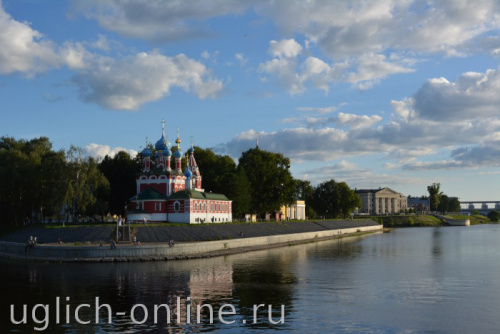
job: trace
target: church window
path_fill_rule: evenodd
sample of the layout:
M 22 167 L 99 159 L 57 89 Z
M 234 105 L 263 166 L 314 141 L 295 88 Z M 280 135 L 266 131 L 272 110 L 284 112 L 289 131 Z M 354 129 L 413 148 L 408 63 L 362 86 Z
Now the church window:
M 198 203 L 195 203 L 195 210 L 198 210 Z
M 174 210 L 176 211 L 180 211 L 180 206 L 179 202 L 175 202 L 174 205 Z
M 161 211 L 161 203 L 157 203 L 159 202 L 155 203 L 155 210 L 157 211 Z

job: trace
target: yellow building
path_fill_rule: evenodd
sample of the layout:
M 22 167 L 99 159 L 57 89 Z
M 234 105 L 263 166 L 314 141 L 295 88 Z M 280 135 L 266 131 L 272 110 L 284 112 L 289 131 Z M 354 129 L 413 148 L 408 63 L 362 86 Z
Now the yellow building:
M 306 205 L 304 200 L 296 200 L 296 201 L 292 203 L 293 204 L 287 206 L 283 206 L 280 208 L 281 214 L 283 220 L 305 220 L 306 218 L 305 209 Z

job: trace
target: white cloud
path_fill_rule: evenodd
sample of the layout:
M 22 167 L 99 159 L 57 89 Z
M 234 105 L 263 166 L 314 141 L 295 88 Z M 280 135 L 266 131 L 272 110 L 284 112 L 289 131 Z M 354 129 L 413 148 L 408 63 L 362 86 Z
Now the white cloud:
M 363 89 L 368 89 L 370 88 L 381 79 L 393 74 L 413 72 L 415 70 L 403 66 L 395 62 L 388 62 L 386 56 L 379 54 L 365 54 L 357 58 L 358 65 L 356 67 L 356 72 L 348 73 L 344 79 L 344 81 L 352 83 Z
M 302 93 L 305 91 L 305 88 L 302 81 L 300 76 L 296 72 L 297 62 L 295 59 L 283 58 L 276 58 L 260 64 L 259 67 L 259 71 L 270 74 L 274 78 L 274 82 L 283 87 L 288 93 L 292 95 Z
M 309 124 L 309 128 L 290 128 L 272 132 L 261 132 L 259 136 L 262 148 L 283 153 L 296 161 L 310 160 L 321 161 L 330 161 L 342 157 L 357 156 L 371 154 L 382 154 L 394 167 L 398 166 L 404 170 L 424 170 L 470 168 L 485 166 L 500 166 L 500 127 L 500 97 L 500 70 L 489 70 L 484 73 L 465 73 L 454 82 L 441 78 L 431 79 L 420 88 L 414 96 L 397 101 L 391 101 L 394 112 L 391 116 L 391 121 L 381 124 L 382 117 L 375 115 L 358 115 L 340 112 L 333 117 L 321 117 L 306 115 L 288 120 L 296 123 Z M 220 151 L 238 157 L 241 152 L 254 145 L 253 141 L 249 140 L 242 133 L 229 142 L 218 147 Z M 441 152 L 440 161 L 432 161 L 437 151 Z M 315 111 L 310 107 L 301 107 L 299 111 Z M 442 154 L 450 153 L 450 159 L 442 160 Z M 429 161 L 417 161 L 418 157 L 430 157 Z M 334 124 L 338 128 L 330 128 Z M 395 160 L 397 164 L 389 160 Z
M 345 105 L 345 102 L 338 107 L 334 106 L 326 107 L 298 107 L 297 110 L 302 111 L 313 111 L 317 113 L 322 114 L 332 113 L 336 111 L 337 111 L 340 106 Z
M 138 153 L 136 150 L 119 147 L 112 148 L 108 145 L 104 145 L 92 143 L 88 145 L 83 149 L 83 155 L 98 158 L 103 158 L 107 155 L 113 158 L 118 152 L 122 151 L 127 152 L 133 159 Z
M 201 55 L 203 57 L 201 58 L 208 59 L 210 58 L 210 53 L 206 50 L 204 50 Z
M 148 54 L 144 52 L 118 60 L 108 58 L 97 61 L 89 68 L 81 71 L 75 76 L 73 81 L 79 86 L 81 96 L 84 101 L 96 103 L 108 109 L 123 110 L 134 110 L 144 103 L 158 100 L 169 94 L 172 87 L 179 87 L 188 92 L 192 91 L 200 98 L 215 97 L 222 91 L 223 85 L 221 81 L 211 77 L 208 69 L 202 64 L 181 54 L 173 57 L 167 57 L 155 52 Z
M 0 1 L 0 73 L 5 74 L 20 72 L 30 75 L 60 66 L 60 60 L 56 52 L 56 48 L 53 42 L 44 38 L 41 33 L 31 28 L 28 22 L 18 22 L 5 12 Z
M 500 116 L 500 110 L 497 105 L 500 105 L 500 69 L 492 70 L 491 68 L 484 73 L 468 72 L 461 75 L 456 82 L 451 82 L 444 78 L 437 78 L 428 80 L 418 91 L 411 100 L 407 100 L 404 104 L 408 110 L 413 109 L 422 118 L 434 120 L 446 120 L 450 121 L 481 119 L 488 117 L 496 117 Z
M 272 56 L 282 58 L 282 57 L 287 58 L 293 58 L 299 55 L 302 50 L 302 46 L 293 39 L 286 39 L 279 41 L 271 40 L 269 44 L 269 49 L 268 51 Z
M 416 177 L 403 174 L 392 174 L 378 173 L 366 168 L 361 168 L 357 165 L 346 160 L 342 160 L 337 163 L 305 171 L 304 174 L 304 178 L 309 180 L 314 184 L 318 184 L 327 180 L 333 179 L 337 182 L 347 182 L 351 188 L 375 188 L 400 185 L 424 183 L 428 181 Z
M 247 64 L 248 60 L 248 58 L 245 58 L 243 53 L 237 53 L 236 52 L 235 57 L 240 63 L 240 66 L 243 66 Z

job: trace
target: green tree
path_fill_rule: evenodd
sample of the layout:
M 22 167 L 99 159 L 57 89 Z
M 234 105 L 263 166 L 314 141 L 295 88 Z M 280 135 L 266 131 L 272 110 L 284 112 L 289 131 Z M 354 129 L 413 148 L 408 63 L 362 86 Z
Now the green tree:
M 306 207 L 306 217 L 311 218 L 316 218 L 316 213 L 313 208 L 314 196 L 314 188 L 309 181 L 305 180 L 296 179 L 295 182 L 296 183 L 295 190 L 295 196 L 297 199 L 301 199 L 305 201 Z
M 449 204 L 450 200 L 448 196 L 444 194 L 442 194 L 440 198 L 438 207 L 437 210 L 443 214 L 444 214 L 449 211 Z
M 490 220 L 494 222 L 498 222 L 500 218 L 500 212 L 496 210 L 492 210 L 494 211 L 490 211 L 487 216 Z
M 348 186 L 345 182 L 338 183 L 332 179 L 318 185 L 315 189 L 314 194 L 314 208 L 317 213 L 328 218 L 335 218 L 340 217 L 347 218 L 352 211 L 357 207 L 361 206 L 361 198 L 352 190 Z
M 442 194 L 442 192 L 440 192 L 440 183 L 433 183 L 433 184 L 427 187 L 429 193 L 430 203 L 430 207 L 431 211 L 437 211 Z
M 109 202 L 109 209 L 113 214 L 124 215 L 125 213 L 125 206 L 130 198 L 135 195 L 137 190 L 136 185 L 136 177 L 138 173 L 140 173 L 141 168 L 127 152 L 120 151 L 112 158 L 106 155 L 99 165 L 99 169 L 104 175 L 109 182 L 110 191 L 102 189 L 100 194 L 96 197 L 101 199 L 97 210 L 100 214 L 106 207 L 105 202 Z
M 251 185 L 245 172 L 242 168 L 238 168 L 238 173 L 231 174 L 231 178 L 229 182 L 231 186 L 231 191 L 228 192 L 227 195 L 232 201 L 232 211 L 233 217 L 238 218 L 243 218 L 243 214 L 250 212 L 251 196 Z
M 211 149 L 204 149 L 194 146 L 194 155 L 202 177 L 202 185 L 205 190 L 217 193 L 223 193 L 231 199 L 232 184 L 236 176 L 237 170 L 234 160 L 230 156 L 219 155 L 215 154 Z
M 104 175 L 98 168 L 98 164 L 95 159 L 90 157 L 84 158 L 81 157 L 81 149 L 72 146 L 67 154 L 69 169 L 70 180 L 66 196 L 67 205 L 74 222 L 78 222 L 80 215 L 91 215 L 95 214 L 95 205 L 98 200 L 97 195 L 106 192 L 99 189 L 109 187 L 109 182 Z
M 295 187 L 295 183 L 290 172 L 290 160 L 279 153 L 272 153 L 258 148 L 254 148 L 242 153 L 239 159 L 238 167 L 243 169 L 249 180 L 251 187 L 251 201 L 250 210 L 255 213 L 259 213 L 274 212 L 279 210 L 281 205 L 290 204 L 294 199 Z
M 449 199 L 448 210 L 448 211 L 453 212 L 460 212 L 461 210 L 460 202 L 458 198 L 456 197 L 452 197 Z
M 22 224 L 28 217 L 28 222 L 44 220 L 46 215 L 53 215 L 59 212 L 64 202 L 64 198 L 68 182 L 66 171 L 67 167 L 63 151 L 54 152 L 48 138 L 42 137 L 29 140 L 18 140 L 8 137 L 2 137 L 0 141 L 0 213 L 0 225 L 6 228 Z

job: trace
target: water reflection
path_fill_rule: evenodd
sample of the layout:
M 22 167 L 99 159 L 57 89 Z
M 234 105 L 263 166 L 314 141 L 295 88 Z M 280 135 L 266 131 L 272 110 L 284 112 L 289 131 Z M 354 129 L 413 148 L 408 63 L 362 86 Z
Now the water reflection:
M 493 332 L 499 328 L 500 298 L 500 230 L 493 225 L 467 228 L 429 228 L 401 229 L 388 233 L 360 238 L 328 241 L 229 256 L 185 261 L 133 263 L 67 264 L 0 260 L 4 277 L 9 280 L 2 292 L 0 318 L 2 332 L 33 332 L 32 307 L 39 303 L 50 305 L 50 324 L 46 331 L 52 333 L 161 332 L 171 333 L 214 332 L 259 332 L 270 330 L 303 333 L 339 332 L 344 333 L 393 333 L 434 332 L 445 333 L 476 332 L 480 333 Z M 9 318 L 10 304 L 15 304 L 17 321 L 22 320 L 22 304 L 28 304 L 28 325 L 12 325 Z M 236 315 L 223 316 L 233 324 L 221 324 L 217 311 L 224 304 L 234 305 Z M 266 305 L 272 305 L 274 321 L 279 319 L 281 304 L 285 305 L 285 324 L 269 324 Z M 76 324 L 73 313 L 76 307 L 83 303 L 90 304 L 91 308 L 83 308 L 79 314 L 82 319 L 92 321 L 86 325 Z M 196 306 L 210 304 L 214 311 L 214 324 L 209 323 L 210 310 L 205 306 L 201 310 L 202 323 L 196 324 Z M 140 304 L 134 311 L 135 319 L 142 320 L 148 312 L 147 320 L 142 324 L 134 324 L 130 317 L 131 306 Z M 99 297 L 101 324 L 95 325 L 95 297 Z M 55 298 L 60 297 L 60 324 L 56 325 Z M 253 306 L 265 304 L 259 311 L 257 324 L 253 324 Z M 105 304 L 109 304 L 113 311 L 111 324 L 101 323 L 109 317 Z M 66 306 L 70 307 L 71 321 L 65 325 Z M 155 305 L 164 305 L 157 309 L 158 319 L 154 324 Z M 170 311 L 170 322 L 167 318 L 166 306 Z M 37 315 L 42 318 L 43 310 L 39 309 Z M 191 310 L 188 318 L 188 297 Z M 126 316 L 116 315 L 126 311 Z

